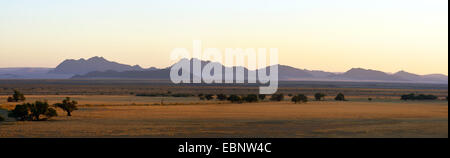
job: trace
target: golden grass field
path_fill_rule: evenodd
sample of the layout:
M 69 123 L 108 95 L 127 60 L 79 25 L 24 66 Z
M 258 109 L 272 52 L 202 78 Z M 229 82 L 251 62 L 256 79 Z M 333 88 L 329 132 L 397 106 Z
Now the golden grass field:
M 303 104 L 294 104 L 290 102 L 267 102 L 238 104 L 210 101 L 199 102 L 197 98 L 190 98 L 194 103 L 183 103 L 163 105 L 151 105 L 151 101 L 157 103 L 160 98 L 125 96 L 71 96 L 78 99 L 81 105 L 79 110 L 74 112 L 72 117 L 67 117 L 63 111 L 58 111 L 59 116 L 49 121 L 29 122 L 17 122 L 10 118 L 6 122 L 0 123 L 0 137 L 190 137 L 243 137 L 247 138 L 258 137 L 274 137 L 278 138 L 293 137 L 305 138 L 330 137 L 392 137 L 396 138 L 409 137 L 441 137 L 448 138 L 448 101 L 419 101 L 415 102 L 385 101 L 378 102 L 358 101 L 341 102 L 329 101 L 314 101 Z M 62 99 L 55 96 L 29 96 L 29 100 L 41 100 L 45 98 L 52 102 Z M 174 103 L 183 98 L 165 98 L 169 102 Z M 5 109 L 13 107 L 3 102 L 1 107 Z M 133 102 L 137 105 L 123 104 L 129 101 Z M 4 109 L 2 115 L 6 114 Z M 0 97 L 3 101 L 4 96 Z
M 48 121 L 28 122 L 16 121 L 12 118 L 7 118 L 5 122 L 0 122 L 0 137 L 161 137 L 214 137 L 243 137 L 247 138 L 258 137 L 295 138 L 354 137 L 386 137 L 390 138 L 419 137 L 441 137 L 448 138 L 448 102 L 444 99 L 448 94 L 448 85 L 380 83 L 320 82 L 284 82 L 280 83 L 279 93 L 290 94 L 305 94 L 312 100 L 314 93 L 321 92 L 327 94 L 326 101 L 312 101 L 305 104 L 293 104 L 286 95 L 284 102 L 273 102 L 265 101 L 257 103 L 232 104 L 226 101 L 202 101 L 197 97 L 140 97 L 135 95 L 140 93 L 151 94 L 160 93 L 187 94 L 196 95 L 201 93 L 206 94 L 246 94 L 257 93 L 258 87 L 253 86 L 183 85 L 173 85 L 165 82 L 132 80 L 0 80 L 0 116 L 7 117 L 7 110 L 13 109 L 17 103 L 10 103 L 6 102 L 7 97 L 11 95 L 14 88 L 26 94 L 26 102 L 46 101 L 52 104 L 60 102 L 67 96 L 79 102 L 79 110 L 73 112 L 73 117 L 67 117 L 64 112 L 58 109 L 59 116 Z M 432 94 L 438 96 L 440 100 L 432 101 L 400 101 L 400 95 L 409 93 L 424 94 Z M 340 92 L 344 93 L 349 101 L 339 102 L 333 100 L 334 96 Z M 370 97 L 374 101 L 367 101 Z

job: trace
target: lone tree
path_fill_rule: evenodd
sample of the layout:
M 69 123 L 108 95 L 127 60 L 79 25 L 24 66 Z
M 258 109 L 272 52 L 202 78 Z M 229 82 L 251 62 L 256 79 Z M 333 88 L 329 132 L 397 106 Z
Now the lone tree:
M 218 100 L 222 101 L 227 100 L 227 96 L 224 94 L 218 94 L 217 97 Z
M 259 100 L 263 101 L 264 100 L 266 99 L 266 95 L 264 94 L 259 94 L 258 96 Z
M 304 103 L 308 102 L 308 100 L 307 96 L 303 94 L 299 94 L 299 95 L 291 97 L 293 98 L 290 100 L 296 104 L 299 103 Z
M 337 101 L 347 101 L 345 98 L 344 94 L 340 93 L 335 97 L 336 102 Z
M 284 98 L 284 94 L 273 94 L 270 99 L 272 101 L 282 101 Z
M 8 97 L 7 100 L 9 102 L 14 102 L 25 101 L 26 99 L 24 96 L 24 94 L 17 90 L 14 90 L 14 95 L 13 93 L 12 97 Z
M 77 106 L 75 106 L 79 103 L 76 101 L 70 99 L 72 98 L 68 97 L 61 102 L 63 103 L 58 103 L 54 104 L 55 107 L 60 108 L 65 111 L 67 112 L 67 116 L 72 116 L 72 114 L 71 113 L 76 110 L 78 110 Z
M 316 101 L 320 101 L 324 100 L 326 95 L 322 93 L 316 93 L 314 96 Z
M 37 101 L 34 103 L 25 103 L 20 105 L 16 105 L 15 109 L 13 110 L 9 113 L 9 117 L 13 117 L 20 121 L 36 121 L 47 120 L 51 118 L 52 117 L 57 116 L 57 113 L 55 109 L 49 107 L 49 105 L 47 102 Z M 42 119 L 41 120 L 40 116 L 43 115 L 47 117 Z
M 250 94 L 245 97 L 243 97 L 243 101 L 244 100 L 247 102 L 257 102 L 258 100 L 258 96 L 255 94 Z

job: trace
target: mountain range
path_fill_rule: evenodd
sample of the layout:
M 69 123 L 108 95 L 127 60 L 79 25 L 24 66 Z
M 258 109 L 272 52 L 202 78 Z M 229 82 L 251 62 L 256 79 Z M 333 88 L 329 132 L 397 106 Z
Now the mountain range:
M 109 61 L 102 57 L 91 57 L 93 58 L 76 60 L 70 59 L 64 61 L 55 68 L 0 68 L 0 79 L 80 79 L 149 79 L 168 80 L 171 66 L 159 69 L 154 67 L 146 69 L 136 65 L 132 66 L 111 61 Z M 420 75 L 402 71 L 392 74 L 376 70 L 357 68 L 350 69 L 349 71 L 342 73 L 336 73 L 323 71 L 300 69 L 285 65 L 278 65 L 279 75 L 279 80 L 290 81 L 298 81 L 302 80 L 315 81 L 359 81 L 382 82 L 400 82 L 423 83 L 433 83 L 448 84 L 448 76 L 440 74 Z M 210 61 L 200 61 L 203 68 Z M 244 68 L 245 75 L 247 76 L 248 72 L 253 71 Z M 190 63 L 199 59 L 190 59 Z M 220 65 L 224 71 L 227 67 Z M 235 71 L 236 67 L 228 67 Z M 191 77 L 195 75 L 200 75 L 198 74 L 191 74 Z M 222 75 L 225 76 L 225 70 Z M 189 59 L 181 59 L 185 60 Z

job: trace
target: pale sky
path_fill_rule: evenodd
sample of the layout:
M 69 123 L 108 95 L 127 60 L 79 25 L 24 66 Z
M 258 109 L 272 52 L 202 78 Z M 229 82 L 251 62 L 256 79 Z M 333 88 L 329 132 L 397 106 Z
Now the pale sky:
M 395 72 L 401 70 L 421 74 L 441 73 L 448 75 L 448 0 L 296 0 L 116 0 L 0 0 L 0 67 L 54 67 L 65 59 L 75 59 L 102 56 L 110 60 L 132 65 L 164 67 L 171 65 L 170 52 L 175 48 L 191 48 L 193 40 L 202 40 L 205 47 L 219 48 L 223 50 L 227 48 L 279 48 L 280 63 L 299 68 L 337 72 L 342 72 L 354 67 L 381 70 L 387 72 Z

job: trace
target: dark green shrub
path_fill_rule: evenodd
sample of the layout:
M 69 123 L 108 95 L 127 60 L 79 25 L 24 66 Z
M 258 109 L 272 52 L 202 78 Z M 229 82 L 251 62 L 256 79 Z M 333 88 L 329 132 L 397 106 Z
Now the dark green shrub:
M 173 94 L 170 96 L 175 97 L 190 97 L 194 95 L 189 94 Z
M 263 101 L 264 100 L 266 99 L 266 95 L 264 94 L 259 94 L 258 96 L 259 100 Z
M 257 102 L 258 100 L 258 96 L 255 94 L 250 94 L 244 97 L 243 98 L 244 101 L 249 102 Z
M 411 93 L 412 94 L 403 95 L 401 96 L 401 100 L 406 100 L 404 101 L 411 100 L 437 100 L 438 98 L 437 96 L 431 95 L 420 94 L 416 96 L 415 94 Z
M 34 103 L 25 103 L 20 105 L 16 105 L 15 109 L 13 110 L 9 113 L 9 117 L 13 117 L 20 121 L 37 121 L 46 120 L 52 117 L 57 116 L 56 110 L 52 108 L 49 108 L 49 104 L 47 102 L 37 101 Z M 41 119 L 40 116 L 45 114 L 46 118 Z
M 218 100 L 222 101 L 227 100 L 227 96 L 224 94 L 218 94 L 217 97 Z
M 314 96 L 316 101 L 320 101 L 324 100 L 326 95 L 322 93 L 316 93 Z
M 7 100 L 9 102 L 14 102 L 25 101 L 26 99 L 24 96 L 24 94 L 17 90 L 14 90 L 14 95 L 13 93 L 12 97 L 8 97 Z
M 270 99 L 272 101 L 280 101 L 284 100 L 284 94 L 273 94 Z
M 242 98 L 240 96 L 236 95 L 230 95 L 227 100 L 232 102 L 233 103 L 242 103 Z
M 16 120 L 22 121 L 31 120 L 29 108 L 30 107 L 30 103 L 24 103 L 26 104 L 17 105 L 16 104 L 15 109 L 10 112 L 8 117 L 12 117 L 16 118 Z
M 298 103 L 304 103 L 308 102 L 308 100 L 307 96 L 303 94 L 299 94 L 299 95 L 292 97 L 291 101 L 297 104 Z
M 16 101 L 12 98 L 14 97 L 8 97 L 7 100 L 7 102 L 14 102 Z
M 337 101 L 346 101 L 344 94 L 340 93 L 335 97 L 336 102 Z
M 206 100 L 212 100 L 214 96 L 213 94 L 209 94 L 205 95 Z

